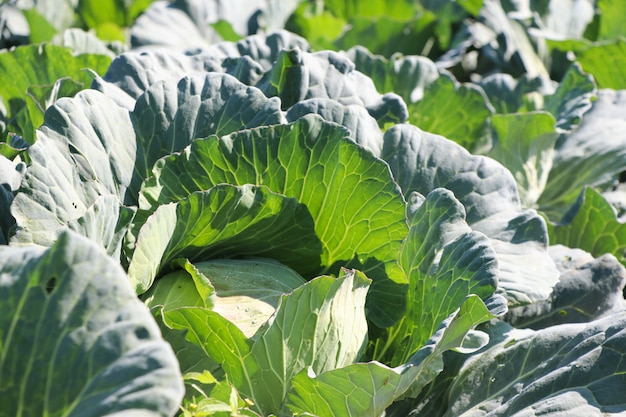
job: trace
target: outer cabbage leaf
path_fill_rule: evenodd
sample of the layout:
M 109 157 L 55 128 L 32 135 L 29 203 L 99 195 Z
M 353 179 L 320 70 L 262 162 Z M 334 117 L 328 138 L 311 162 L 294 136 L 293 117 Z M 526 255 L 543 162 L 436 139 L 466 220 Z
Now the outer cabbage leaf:
M 287 395 L 286 407 L 297 415 L 315 415 L 320 417 L 342 415 L 381 415 L 396 400 L 408 392 L 413 396 L 434 379 L 443 369 L 442 355 L 445 351 L 461 347 L 465 338 L 474 326 L 497 316 L 503 313 L 502 304 L 495 303 L 491 305 L 492 309 L 488 309 L 478 296 L 470 296 L 463 303 L 460 308 L 451 314 L 439 327 L 428 343 L 411 357 L 408 362 L 393 369 L 378 362 L 360 363 L 319 374 L 312 369 L 305 370 L 294 377 L 291 388 Z
M 540 78 L 532 79 L 524 76 L 516 79 L 510 75 L 501 73 L 493 74 L 482 79 L 479 84 L 485 91 L 491 104 L 495 107 L 497 113 L 522 113 L 543 110 L 551 113 L 556 120 L 556 126 L 560 132 L 570 131 L 577 126 L 585 113 L 590 109 L 597 90 L 596 85 L 591 75 L 583 72 L 579 64 L 573 63 L 569 67 L 555 89 L 548 85 Z
M 460 79 L 466 79 L 470 77 L 475 80 L 485 75 L 501 72 L 510 74 L 516 78 L 523 74 L 527 75 L 531 78 L 539 77 L 545 80 L 549 80 L 548 70 L 537 53 L 532 36 L 524 20 L 532 21 L 531 16 L 517 10 L 515 6 L 527 4 L 529 2 L 508 2 L 506 11 L 500 0 L 484 0 L 478 16 L 474 19 L 467 19 L 457 31 L 455 36 L 457 40 L 447 52 L 437 60 L 438 67 L 448 69 Z
M 418 101 L 423 98 L 426 87 L 435 81 L 439 76 L 436 64 L 426 57 L 415 55 L 403 56 L 397 53 L 388 59 L 371 53 L 364 46 L 355 46 L 345 53 L 354 63 L 356 69 L 371 78 L 379 92 L 393 92 L 399 95 L 408 103 Z
M 280 52 L 274 65 L 256 85 L 268 96 L 277 96 L 281 98 L 282 106 L 284 110 L 300 101 L 311 98 L 329 98 L 345 105 L 356 104 L 364 106 L 380 125 L 390 122 L 396 123 L 405 121 L 408 115 L 405 102 L 396 94 L 390 93 L 382 95 L 378 93 L 371 79 L 356 70 L 354 64 L 347 57 L 332 51 L 323 51 L 315 53 L 304 52 L 298 48 Z
M 378 91 L 387 92 L 391 91 L 399 95 L 408 103 L 409 121 L 423 130 L 442 135 L 470 149 L 484 147 L 488 137 L 488 120 L 492 113 L 493 109 L 481 88 L 475 84 L 457 82 L 452 75 L 444 71 L 439 71 L 435 63 L 423 56 L 402 56 L 396 53 L 388 60 L 382 57 L 373 55 L 362 47 L 354 47 L 347 54 L 355 63 L 357 69 L 372 78 Z
M 567 131 L 572 130 L 580 121 L 591 107 L 597 91 L 597 87 L 593 76 L 587 73 L 584 73 L 578 63 L 573 63 L 560 81 L 554 93 L 546 97 L 544 103 L 545 109 L 554 115 L 556 119 L 556 126 L 560 129 Z
M 46 124 L 38 131 L 38 141 L 28 150 L 32 162 L 11 209 L 18 225 L 16 233 L 10 240 L 20 244 L 34 243 L 49 246 L 55 241 L 58 234 L 68 223 L 82 217 L 100 196 L 114 195 L 120 204 L 131 205 L 137 201 L 130 188 L 136 174 L 134 170 L 136 152 L 135 133 L 128 113 L 100 93 L 92 90 L 83 90 L 72 99 L 66 98 L 58 101 L 46 111 Z M 117 219 L 109 219 L 114 225 Z
M 223 183 L 205 191 L 198 191 L 177 202 L 161 206 L 150 216 L 139 232 L 135 250 L 128 269 L 129 278 L 140 295 L 150 288 L 156 276 L 169 271 L 171 262 L 179 258 L 186 258 L 193 262 L 223 257 L 260 256 L 272 258 L 308 275 L 319 269 L 322 246 L 315 232 L 313 220 L 307 208 L 295 200 L 272 192 L 265 186 L 244 185 L 239 187 Z
M 496 288 L 499 271 L 495 253 L 491 247 L 487 238 L 478 232 L 472 232 L 465 220 L 465 210 L 461 203 L 456 199 L 451 191 L 439 188 L 432 191 L 418 208 L 413 207 L 409 217 L 409 233 L 403 245 L 398 261 L 409 282 L 407 294 L 406 310 L 400 321 L 387 330 L 383 337 L 375 341 L 373 358 L 394 366 L 405 363 L 435 332 L 438 326 L 446 317 L 454 312 L 468 295 L 473 294 L 486 298 L 492 295 Z
M 462 147 L 440 136 L 429 134 L 411 125 L 397 125 L 386 131 L 384 139 L 383 157 L 389 164 L 396 180 L 406 196 L 415 191 L 425 195 L 438 187 L 450 189 L 465 208 L 467 222 L 471 228 L 486 235 L 496 253 L 500 269 L 499 290 L 505 293 L 511 305 L 530 303 L 547 298 L 558 277 L 558 272 L 547 252 L 548 235 L 544 220 L 533 210 L 521 210 L 516 184 L 511 173 L 493 159 L 472 155 Z
M 351 133 L 351 137 L 359 144 L 368 149 L 376 156 L 380 156 L 383 140 L 383 134 L 376 121 L 367 111 L 364 107 L 357 105 L 343 105 L 335 100 L 327 99 L 308 99 L 297 103 L 290 108 L 286 113 L 286 117 L 289 122 L 293 122 L 306 114 L 319 114 L 324 120 L 337 123 L 347 128 Z
M 282 298 L 278 308 L 266 325 L 260 328 L 254 338 L 248 340 L 238 328 L 215 312 L 198 308 L 182 308 L 166 313 L 166 322 L 177 329 L 189 329 L 188 339 L 203 348 L 206 354 L 221 364 L 225 371 L 229 382 L 244 396 L 253 402 L 253 408 L 265 415 L 279 412 L 292 378 L 299 372 L 309 366 L 316 372 L 321 373 L 351 364 L 360 356 L 366 340 L 367 328 L 364 311 L 365 297 L 370 281 L 359 271 L 346 271 L 337 278 L 325 276 L 316 278 Z
M 248 127 L 281 122 L 283 118 L 276 99 L 268 99 L 257 89 L 243 85 L 234 78 L 224 74 L 207 74 L 190 78 L 185 78 L 178 83 L 157 83 L 138 99 L 133 110 L 129 112 L 101 93 L 93 90 L 81 91 L 74 99 L 61 99 L 47 111 L 45 124 L 39 131 L 39 139 L 29 152 L 32 164 L 22 190 L 11 210 L 19 226 L 13 242 L 51 245 L 60 229 L 80 218 L 100 221 L 93 216 L 84 217 L 89 209 L 99 197 L 110 195 L 119 199 L 117 205 L 136 206 L 140 184 L 150 173 L 149 169 L 158 158 L 181 150 L 197 137 L 217 133 L 223 134 Z M 106 219 L 114 224 L 111 229 L 120 230 L 125 226 L 114 219 Z M 115 203 L 111 203 L 110 210 L 118 210 Z M 132 220 L 128 215 L 119 219 L 123 219 Z M 118 253 L 117 249 L 108 252 Z
M 528 8 L 527 13 L 535 12 L 540 16 L 542 24 L 542 31 L 540 32 L 543 36 L 564 39 L 578 39 L 582 38 L 588 26 L 594 17 L 594 2 L 589 0 L 559 0 L 547 3 L 536 3 L 527 5 Z
M 69 220 L 67 224 L 68 228 L 77 232 L 82 235 L 99 244 L 105 249 L 108 255 L 116 259 L 120 259 L 122 254 L 123 244 L 123 240 L 130 229 L 136 213 L 136 208 L 122 205 L 117 197 L 112 195 L 98 196 L 93 205 L 92 205 L 78 218 Z
M 105 41 L 97 37 L 95 33 L 76 28 L 68 28 L 51 39 L 51 43 L 70 49 L 78 54 L 96 54 L 109 56 L 112 60 L 116 58 L 116 53 L 111 49 L 109 47 Z
M 587 185 L 603 189 L 610 185 L 619 174 L 626 169 L 626 120 L 623 109 L 626 104 L 626 91 L 605 90 L 598 90 L 598 99 L 594 101 L 591 109 L 585 113 L 584 117 L 578 128 L 571 133 L 560 137 L 557 143 L 555 156 L 545 189 L 538 202 L 538 208 L 552 219 L 560 219 L 578 197 L 583 187 Z
M 75 17 L 75 8 L 77 7 L 79 0 L 18 0 L 17 2 L 19 7 L 24 8 L 34 7 L 37 12 L 48 22 L 53 25 L 56 29 L 61 30 L 68 27 L 74 23 Z
M 137 101 L 131 115 L 134 126 L 136 130 L 139 154 L 135 169 L 142 172 L 142 179 L 150 176 L 150 171 L 155 161 L 162 157 L 182 150 L 196 138 L 203 138 L 214 134 L 222 136 L 240 130 L 264 125 L 279 124 L 284 121 L 278 98 L 269 99 L 258 89 L 244 85 L 233 77 L 225 74 L 209 74 L 184 77 L 176 84 L 172 82 L 159 82 L 149 88 Z
M 445 417 L 533 415 L 569 416 L 574 415 L 594 416 L 623 414 L 626 409 L 626 404 L 621 394 L 626 389 L 625 366 L 626 313 L 622 312 L 588 323 L 553 326 L 540 331 L 494 328 L 493 331 L 506 336 L 487 349 L 476 354 L 465 363 L 449 392 L 450 405 Z
M 506 320 L 516 327 L 526 327 L 538 329 L 558 324 L 587 322 L 626 309 L 626 302 L 622 294 L 626 283 L 626 270 L 613 255 L 608 254 L 595 258 L 588 253 L 580 249 L 571 249 L 561 245 L 552 245 L 549 250 L 561 273 L 560 278 L 549 300 L 531 305 L 509 310 Z
M 153 210 L 160 205 L 183 199 L 194 191 L 208 189 L 219 183 L 242 184 L 250 183 L 267 185 L 272 191 L 294 198 L 307 207 L 314 221 L 315 231 L 322 246 L 321 268 L 317 273 L 336 269 L 340 266 L 362 267 L 375 282 L 374 288 L 387 278 L 403 284 L 404 277 L 397 269 L 395 262 L 401 242 L 406 237 L 405 203 L 387 165 L 347 137 L 349 132 L 336 124 L 325 122 L 318 116 L 306 115 L 292 124 L 267 127 L 238 132 L 218 139 L 197 140 L 181 153 L 158 161 L 154 169 L 155 177 L 146 181 L 142 189 L 141 208 Z M 300 266 L 285 262 L 308 279 L 313 271 L 299 269 L 307 265 L 303 262 Z M 400 290 L 392 285 L 386 289 L 386 298 Z M 384 311 L 377 311 L 371 317 L 388 316 Z M 371 308 L 376 309 L 377 302 Z
M 170 416 L 177 410 L 183 394 L 181 375 L 171 348 L 161 337 L 159 330 L 146 307 L 138 301 L 122 268 L 91 242 L 72 233 L 63 233 L 52 247 L 45 251 L 35 247 L 25 248 L 0 247 L 0 304 L 5 313 L 0 320 L 0 399 L 3 405 L 2 416 L 39 415 L 93 416 L 131 413 L 149 416 Z
M 248 85 L 255 85 L 265 72 L 271 68 L 281 50 L 297 47 L 303 50 L 308 50 L 308 43 L 303 39 L 284 30 L 266 35 L 256 35 L 247 37 L 237 42 L 220 42 L 199 50 L 186 52 L 175 50 L 152 49 L 126 52 L 114 59 L 105 75 L 94 80 L 93 87 L 104 92 L 129 110 L 133 108 L 135 100 L 152 85 L 163 80 L 177 81 L 184 76 L 191 76 L 208 72 L 224 72 L 229 73 Z
M 560 244 L 575 248 L 580 248 L 589 252 L 596 257 L 609 253 L 614 255 L 622 264 L 626 265 L 626 224 L 617 220 L 615 209 L 598 191 L 591 187 L 585 187 L 576 202 L 558 224 L 549 223 L 550 240 L 554 244 Z

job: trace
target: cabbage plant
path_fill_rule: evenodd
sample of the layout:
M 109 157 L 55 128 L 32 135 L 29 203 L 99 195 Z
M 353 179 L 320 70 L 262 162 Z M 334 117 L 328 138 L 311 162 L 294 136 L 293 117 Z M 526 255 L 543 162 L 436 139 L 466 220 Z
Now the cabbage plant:
M 211 12 L 192 1 L 154 2 L 131 33 L 145 37 L 140 49 L 117 54 L 105 72 L 91 72 L 91 87 L 46 97 L 36 108 L 46 107 L 42 123 L 28 119 L 31 136 L 24 141 L 19 130 L 12 133 L 11 153 L 0 157 L 0 303 L 8 313 L 0 322 L 0 404 L 0 416 L 55 415 L 435 416 L 618 415 L 624 412 L 624 284 L 622 224 L 602 192 L 620 177 L 621 163 L 608 155 L 623 152 L 619 135 L 602 150 L 588 136 L 622 124 L 620 90 L 598 90 L 593 78 L 575 62 L 552 90 L 538 88 L 537 78 L 518 79 L 507 73 L 483 74 L 476 84 L 458 82 L 457 75 L 424 56 L 376 56 L 361 46 L 344 51 L 314 50 L 306 39 L 283 30 L 215 43 L 225 26 L 201 26 Z M 180 24 L 190 18 L 207 33 L 193 33 L 196 50 L 149 48 L 150 24 L 172 14 Z M 500 9 L 489 0 L 477 7 L 463 1 L 453 16 L 478 16 L 486 26 Z M 304 22 L 309 10 L 293 6 L 296 14 L 286 26 Z M 516 37 L 522 62 L 536 62 Z M 196 26 L 175 24 L 169 30 L 197 30 Z M 220 17 L 234 20 L 231 8 L 223 7 Z M 17 130 L 21 119 L 13 118 L 7 128 Z M 241 15 L 253 16 L 251 2 Z

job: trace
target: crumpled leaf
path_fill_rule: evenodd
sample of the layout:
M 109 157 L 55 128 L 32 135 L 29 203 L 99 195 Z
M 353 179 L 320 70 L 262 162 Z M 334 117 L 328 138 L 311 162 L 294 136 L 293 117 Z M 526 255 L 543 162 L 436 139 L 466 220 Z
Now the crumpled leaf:
M 383 134 L 376 121 L 367 111 L 365 108 L 358 105 L 343 105 L 334 100 L 316 98 L 318 99 L 308 99 L 297 103 L 291 107 L 286 113 L 286 117 L 289 122 L 293 122 L 306 114 L 319 114 L 324 120 L 337 123 L 347 128 L 351 133 L 350 137 L 357 143 L 368 149 L 376 156 L 380 156 L 383 142 Z
M 523 76 L 516 79 L 509 74 L 499 73 L 493 74 L 483 78 L 479 84 L 486 92 L 490 102 L 495 108 L 497 113 L 523 113 L 543 110 L 549 112 L 554 116 L 559 133 L 572 131 L 580 122 L 584 115 L 591 107 L 597 88 L 592 76 L 583 72 L 578 63 L 572 63 L 568 68 L 556 88 L 546 84 L 545 80 Z
M 128 112 L 118 107 L 109 99 L 100 93 L 92 90 L 83 90 L 74 97 L 61 99 L 48 109 L 44 126 L 38 132 L 38 141 L 28 150 L 32 162 L 10 211 L 17 221 L 16 234 L 10 240 L 17 244 L 35 243 L 49 247 L 56 239 L 58 234 L 70 222 L 82 217 L 100 196 L 115 195 L 119 204 L 132 205 L 135 200 L 130 189 L 133 180 L 136 148 L 135 135 Z M 118 223 L 116 219 L 109 219 L 114 224 Z
M 207 190 L 193 193 L 178 202 L 160 206 L 148 219 L 139 232 L 135 250 L 128 269 L 129 278 L 139 294 L 149 289 L 157 276 L 171 270 L 171 262 L 179 258 L 186 258 L 193 262 L 223 257 L 260 256 L 272 258 L 308 275 L 319 269 L 322 246 L 315 233 L 313 220 L 307 208 L 293 199 L 272 192 L 265 186 L 244 185 L 239 187 L 226 184 L 220 184 Z
M 309 49 L 306 40 L 286 31 L 279 31 L 265 35 L 256 35 L 247 37 L 237 42 L 220 42 L 199 50 L 186 52 L 175 50 L 152 49 L 125 52 L 114 59 L 105 75 L 94 80 L 91 87 L 104 92 L 120 105 L 133 110 L 135 100 L 152 85 L 160 81 L 177 81 L 185 76 L 191 76 L 208 72 L 224 72 L 234 76 L 247 85 L 255 85 L 265 72 L 271 68 L 281 50 L 297 47 L 303 50 Z
M 384 138 L 383 157 L 389 164 L 395 178 L 406 197 L 415 191 L 425 196 L 435 188 L 448 188 L 465 207 L 467 224 L 473 229 L 486 235 L 496 253 L 500 269 L 499 290 L 505 293 L 511 305 L 530 303 L 547 298 L 558 278 L 558 272 L 547 252 L 548 235 L 545 222 L 534 210 L 523 210 L 520 205 L 517 188 L 510 172 L 491 158 L 472 155 L 459 145 L 440 136 L 430 134 L 410 125 L 397 125 L 387 131 Z
M 365 47 L 358 45 L 350 49 L 345 53 L 354 63 L 356 69 L 371 78 L 379 92 L 393 92 L 401 96 L 407 103 L 416 102 L 423 98 L 425 89 L 439 77 L 439 73 L 436 64 L 426 57 L 417 55 L 407 55 L 395 54 L 388 59 L 382 56 L 372 54 Z
M 136 207 L 127 207 L 121 204 L 117 196 L 111 195 L 104 195 L 97 198 L 92 206 L 90 206 L 78 219 L 70 219 L 67 224 L 68 228 L 77 232 L 102 246 L 106 251 L 107 254 L 115 259 L 121 259 L 123 244 L 123 239 L 130 229 L 135 216 L 136 211 Z
M 489 137 L 488 120 L 494 110 L 479 85 L 468 83 L 459 83 L 451 74 L 444 70 L 438 70 L 437 65 L 426 57 L 413 55 L 405 56 L 396 53 L 389 59 L 371 54 L 366 48 L 357 46 L 347 51 L 347 56 L 354 61 L 357 69 L 372 78 L 378 91 L 395 93 L 400 95 L 408 105 L 409 121 L 424 130 L 433 133 L 440 134 L 472 150 L 484 147 Z
M 365 298 L 370 281 L 359 271 L 345 271 L 337 278 L 326 276 L 316 278 L 283 297 L 276 312 L 252 339 L 247 339 L 239 329 L 215 312 L 198 308 L 182 308 L 166 313 L 166 322 L 175 328 L 192 330 L 188 333 L 189 340 L 202 347 L 206 354 L 221 364 L 226 372 L 228 380 L 242 395 L 252 400 L 253 408 L 264 414 L 278 413 L 293 377 L 299 372 L 309 366 L 319 373 L 349 365 L 358 358 L 364 346 L 367 333 L 367 325 L 364 312 Z
M 61 228 L 83 216 L 100 196 L 114 196 L 119 200 L 118 205 L 135 206 L 141 182 L 150 174 L 154 161 L 173 152 L 180 151 L 194 139 L 216 133 L 226 133 L 263 124 L 279 123 L 284 119 L 276 99 L 267 99 L 259 90 L 244 85 L 227 74 L 206 74 L 184 79 L 178 83 L 157 83 L 138 99 L 132 111 L 128 111 L 100 92 L 92 90 L 81 91 L 75 98 L 58 100 L 47 112 L 45 124 L 39 131 L 39 140 L 29 151 L 32 164 L 20 196 L 12 207 L 12 213 L 18 224 L 16 235 L 12 240 L 16 243 L 35 243 L 48 246 L 52 243 Z M 143 217 L 137 217 L 135 228 L 140 227 Z M 125 227 L 113 219 L 109 219 L 121 229 Z M 131 251 L 125 251 L 125 256 L 129 256 Z M 119 253 L 117 249 L 109 253 Z
M 498 342 L 467 360 L 454 382 L 449 393 L 450 406 L 444 417 L 465 417 L 488 414 L 495 416 L 528 415 L 577 415 L 594 416 L 622 414 L 626 409 L 626 405 L 621 394 L 626 388 L 624 369 L 626 313 L 622 312 L 588 323 L 564 324 L 537 331 L 507 328 L 504 324 L 493 328 L 492 335 L 496 332 L 502 336 Z
M 139 97 L 130 115 L 137 133 L 138 157 L 135 163 L 137 171 L 143 172 L 142 179 L 150 176 L 154 162 L 162 157 L 182 150 L 196 138 L 204 138 L 211 135 L 225 135 L 239 130 L 280 123 L 284 121 L 277 98 L 269 99 L 258 89 L 244 85 L 233 77 L 225 74 L 209 74 L 184 77 L 177 83 L 161 81 L 151 86 L 143 95 Z
M 625 309 L 626 303 L 623 296 L 623 290 L 626 284 L 626 270 L 613 255 L 607 254 L 595 258 L 588 253 L 580 249 L 571 249 L 561 245 L 552 245 L 550 249 L 550 253 L 558 267 L 561 274 L 559 280 L 550 296 L 549 300 L 531 305 L 510 310 L 506 317 L 507 321 L 516 327 L 528 327 L 534 329 L 539 329 L 558 324 L 588 322 Z
M 302 52 L 298 47 L 280 52 L 274 65 L 256 85 L 269 97 L 276 96 L 280 97 L 284 111 L 298 102 L 310 98 L 329 98 L 345 105 L 356 104 L 363 105 L 381 126 L 388 122 L 399 123 L 406 121 L 408 115 L 405 103 L 396 93 L 379 94 L 370 78 L 355 70 L 354 64 L 345 56 L 333 51 L 323 51 L 315 53 Z
M 561 219 L 565 213 L 576 200 L 585 185 L 603 189 L 610 185 L 619 174 L 626 169 L 626 117 L 623 109 L 626 104 L 626 91 L 617 91 L 604 89 L 597 92 L 597 100 L 593 102 L 592 108 L 586 112 L 578 128 L 570 134 L 562 135 L 557 142 L 555 156 L 545 189 L 538 202 L 538 208 L 553 220 Z
M 473 79 L 477 80 L 482 76 L 497 73 L 506 73 L 511 75 L 515 78 L 525 74 L 531 78 L 539 77 L 545 80 L 549 80 L 549 72 L 539 56 L 534 45 L 535 40 L 529 32 L 526 21 L 531 21 L 532 14 L 527 16 L 515 9 L 520 5 L 529 2 L 510 2 L 506 4 L 507 11 L 500 0 L 483 0 L 483 5 L 478 16 L 474 19 L 468 19 L 463 22 L 455 37 L 458 41 L 437 60 L 438 67 L 447 69 L 454 74 L 464 75 L 464 79 L 471 74 Z
M 424 202 L 409 215 L 409 232 L 401 250 L 398 262 L 406 276 L 409 284 L 406 298 L 406 309 L 400 322 L 387 329 L 385 336 L 376 341 L 372 357 L 385 363 L 395 366 L 405 363 L 434 334 L 437 327 L 445 318 L 457 309 L 468 295 L 474 294 L 486 299 L 496 290 L 499 271 L 497 258 L 486 237 L 478 232 L 472 232 L 465 220 L 465 209 L 449 190 L 438 188 L 428 194 Z
M 0 304 L 4 313 L 0 319 L 0 397 L 3 415 L 48 415 L 89 416 L 132 413 L 150 416 L 170 416 L 177 410 L 183 395 L 183 386 L 178 364 L 170 346 L 162 339 L 158 328 L 147 309 L 136 297 L 122 268 L 88 240 L 73 233 L 62 233 L 50 249 L 0 247 Z
M 287 395 L 286 407 L 294 414 L 306 413 L 320 417 L 342 415 L 381 415 L 391 403 L 409 391 L 411 396 L 415 395 L 441 372 L 443 368 L 442 355 L 445 351 L 459 347 L 471 328 L 502 313 L 501 306 L 492 305 L 493 310 L 488 309 L 478 296 L 468 296 L 461 306 L 442 323 L 427 344 L 410 358 L 408 362 L 393 369 L 379 362 L 359 363 L 342 368 L 321 373 L 311 369 L 303 371 L 294 377 L 291 388 Z
M 556 119 L 556 125 L 559 129 L 570 131 L 577 126 L 586 113 L 592 106 L 592 102 L 597 92 L 597 87 L 592 75 L 583 72 L 578 63 L 573 63 L 560 81 L 554 93 L 545 98 L 545 109 L 553 114 Z

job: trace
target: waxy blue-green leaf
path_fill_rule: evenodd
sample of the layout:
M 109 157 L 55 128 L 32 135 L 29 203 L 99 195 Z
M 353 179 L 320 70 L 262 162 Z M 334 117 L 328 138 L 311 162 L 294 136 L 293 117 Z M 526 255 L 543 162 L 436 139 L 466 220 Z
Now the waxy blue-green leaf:
M 626 388 L 625 370 L 626 313 L 622 312 L 588 323 L 564 324 L 537 331 L 508 328 L 503 324 L 495 327 L 491 333 L 498 332 L 500 340 L 488 348 L 473 355 L 463 366 L 449 392 L 450 405 L 444 417 L 466 417 L 479 415 L 502 416 L 520 415 L 583 416 L 622 415 L 626 409 L 626 402 L 621 394 Z
M 556 120 L 556 126 L 560 132 L 569 132 L 577 126 L 586 112 L 590 109 L 597 90 L 596 85 L 591 75 L 583 72 L 579 64 L 573 63 L 568 68 L 556 88 L 546 85 L 545 81 L 539 78 L 532 79 L 524 76 L 515 78 L 508 74 L 501 73 L 493 74 L 482 79 L 479 84 L 487 94 L 490 102 L 498 114 L 523 113 L 543 110 L 551 113 Z
M 39 139 L 29 152 L 32 164 L 21 195 L 12 208 L 14 216 L 19 223 L 14 242 L 51 245 L 60 229 L 82 217 L 100 196 L 114 195 L 121 204 L 129 206 L 137 205 L 137 195 L 141 183 L 149 174 L 154 161 L 173 152 L 181 150 L 197 137 L 218 133 L 223 134 L 249 127 L 282 122 L 283 118 L 277 99 L 267 99 L 259 90 L 244 85 L 232 77 L 224 74 L 209 74 L 184 79 L 177 83 L 160 82 L 151 87 L 138 100 L 130 113 L 100 92 L 90 90 L 80 92 L 74 99 L 61 99 L 47 111 L 45 125 L 38 131 Z M 116 225 L 116 219 L 107 219 L 111 223 Z M 116 249 L 109 252 L 113 255 L 120 252 Z
M 347 56 L 354 62 L 356 69 L 371 78 L 379 92 L 393 92 L 399 95 L 408 103 L 419 101 L 424 95 L 425 88 L 435 81 L 439 76 L 436 64 L 426 57 L 415 55 L 404 56 L 397 54 L 388 59 L 370 52 L 364 46 L 355 46 L 346 52 Z
M 50 249 L 0 247 L 0 305 L 5 313 L 0 318 L 0 397 L 2 416 L 60 415 L 71 416 L 92 416 L 133 413 L 149 416 L 170 416 L 177 410 L 183 394 L 182 380 L 177 361 L 170 346 L 161 337 L 159 329 L 147 309 L 136 297 L 122 268 L 93 243 L 73 233 L 62 233 Z
M 555 155 L 546 186 L 538 202 L 538 208 L 554 221 L 560 220 L 572 204 L 576 201 L 584 186 L 589 185 L 603 190 L 612 185 L 614 181 L 626 168 L 626 116 L 623 110 L 626 103 L 626 90 L 619 91 L 605 89 L 597 91 L 597 99 L 584 115 L 581 124 L 572 132 L 561 136 L 557 142 Z
M 292 386 L 287 394 L 286 407 L 294 414 L 316 415 L 321 417 L 341 415 L 358 416 L 379 416 L 396 400 L 407 394 L 414 397 L 443 370 L 442 352 L 460 347 L 467 334 L 474 326 L 503 314 L 503 300 L 495 303 L 490 311 L 478 296 L 473 295 L 466 298 L 460 307 L 442 322 L 436 332 L 424 347 L 411 356 L 407 363 L 391 368 L 378 362 L 359 363 L 322 373 L 310 368 L 301 372 L 293 378 Z
M 559 83 L 554 93 L 546 97 L 544 104 L 546 110 L 553 114 L 556 119 L 556 126 L 560 129 L 567 131 L 572 130 L 580 121 L 591 107 L 597 91 L 596 83 L 593 76 L 583 71 L 578 63 L 573 63 L 569 68 Z
M 166 322 L 176 328 L 189 330 L 188 339 L 202 347 L 207 354 L 222 365 L 231 384 L 236 387 L 241 395 L 251 400 L 255 409 L 265 415 L 279 412 L 293 377 L 303 369 L 310 367 L 318 374 L 352 364 L 360 355 L 366 342 L 367 328 L 364 311 L 365 298 L 370 281 L 359 271 L 345 271 L 337 278 L 326 276 L 316 278 L 283 297 L 276 312 L 252 339 L 247 339 L 237 327 L 213 311 L 197 308 L 182 308 L 166 313 Z
M 539 329 L 554 325 L 566 323 L 579 323 L 591 321 L 626 309 L 626 303 L 623 294 L 623 290 L 626 283 L 626 269 L 612 254 L 607 254 L 594 258 L 591 254 L 580 249 L 573 249 L 560 245 L 551 245 L 549 250 L 560 272 L 560 278 L 548 300 L 530 305 L 509 310 L 506 321 L 517 327 L 523 327 Z
M 402 99 L 395 93 L 379 94 L 371 79 L 358 71 L 348 57 L 332 51 L 322 51 L 315 53 L 308 53 L 296 48 L 280 52 L 273 66 L 256 85 L 269 97 L 280 96 L 282 108 L 285 110 L 302 100 L 313 98 L 329 98 L 345 105 L 357 104 L 365 107 L 381 126 L 388 122 L 401 123 L 407 120 L 408 115 L 406 105 Z
M 343 105 L 336 101 L 329 99 L 308 99 L 297 103 L 286 112 L 286 117 L 289 122 L 293 122 L 306 114 L 319 114 L 324 120 L 337 123 L 347 128 L 351 133 L 350 137 L 357 143 L 368 149 L 376 156 L 380 156 L 382 148 L 382 142 L 383 134 L 376 121 L 367 111 L 364 107 L 357 105 Z
M 494 134 L 495 144 L 488 155 L 504 165 L 510 170 L 515 179 L 519 193 L 522 206 L 530 208 L 535 207 L 541 194 L 545 188 L 555 153 L 554 149 L 558 138 L 555 119 L 550 113 L 542 111 L 535 112 L 492 115 L 491 124 Z
M 109 56 L 112 60 L 116 58 L 116 53 L 111 49 L 109 47 L 105 41 L 97 37 L 95 33 L 77 28 L 68 28 L 51 39 L 51 43 L 70 49 L 76 53 L 81 54 L 95 54 Z
M 304 39 L 284 30 L 266 35 L 254 35 L 237 42 L 220 42 L 198 50 L 185 52 L 177 50 L 150 49 L 123 53 L 114 59 L 105 75 L 94 80 L 92 87 L 104 92 L 121 105 L 131 110 L 134 106 L 135 100 L 151 86 L 160 81 L 174 82 L 185 76 L 204 75 L 208 72 L 229 73 L 247 85 L 255 85 L 265 72 L 271 68 L 281 50 L 298 47 L 302 50 L 308 50 L 308 44 Z
M 267 186 L 219 184 L 205 191 L 193 192 L 178 202 L 160 206 L 148 219 L 139 232 L 134 253 L 127 271 L 133 285 L 140 294 L 149 289 L 156 277 L 172 269 L 171 262 L 179 258 L 186 258 L 193 262 L 223 257 L 258 256 L 272 258 L 308 275 L 319 269 L 322 245 L 316 235 L 313 220 L 306 206 L 291 198 L 272 192 Z
M 465 207 L 467 224 L 474 230 L 488 236 L 491 247 L 495 250 L 500 269 L 499 290 L 505 293 L 511 304 L 526 304 L 547 298 L 558 278 L 558 272 L 547 252 L 548 236 L 545 221 L 533 210 L 525 210 L 521 208 L 515 181 L 508 170 L 491 158 L 472 155 L 459 145 L 442 137 L 424 132 L 412 125 L 397 125 L 388 130 L 384 137 L 383 157 L 389 164 L 395 178 L 406 197 L 415 191 L 425 196 L 435 188 L 448 188 Z
M 159 82 L 150 87 L 137 101 L 131 115 L 137 133 L 138 157 L 136 163 L 136 169 L 142 172 L 144 178 L 148 177 L 155 161 L 162 157 L 182 150 L 196 138 L 203 138 L 214 134 L 221 136 L 240 130 L 254 127 L 281 123 L 284 119 L 281 112 L 279 99 L 269 99 L 258 89 L 243 84 L 230 75 L 209 73 L 205 75 L 199 75 L 183 78 L 176 84 L 172 82 Z
M 55 241 L 58 234 L 70 222 L 81 218 L 101 196 L 115 196 L 118 205 L 132 205 L 137 203 L 130 185 L 138 180 L 134 169 L 136 153 L 135 133 L 128 112 L 97 91 L 83 89 L 76 97 L 60 99 L 46 111 L 46 122 L 38 131 L 38 141 L 28 149 L 31 162 L 20 191 L 10 209 L 19 226 L 11 241 L 21 244 L 34 243 L 48 247 Z M 104 222 L 117 223 L 116 219 L 108 219 Z M 124 225 L 118 224 L 115 230 L 120 230 Z
M 67 224 L 68 228 L 75 231 L 84 236 L 97 243 L 104 248 L 107 254 L 115 259 L 120 259 L 122 254 L 123 244 L 123 240 L 130 229 L 135 216 L 136 211 L 136 207 L 128 207 L 120 204 L 118 197 L 113 195 L 104 195 L 97 198 L 92 206 L 88 207 L 86 211 L 78 218 L 69 220 Z

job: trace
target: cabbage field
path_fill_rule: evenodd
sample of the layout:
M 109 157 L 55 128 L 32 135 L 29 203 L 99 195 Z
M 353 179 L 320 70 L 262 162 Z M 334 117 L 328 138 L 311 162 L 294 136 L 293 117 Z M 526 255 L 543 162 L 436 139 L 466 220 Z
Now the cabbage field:
M 626 28 L 626 2 L 615 0 L 173 0 L 0 0 L 0 417 L 191 416 L 447 417 L 614 416 L 626 414 Z

